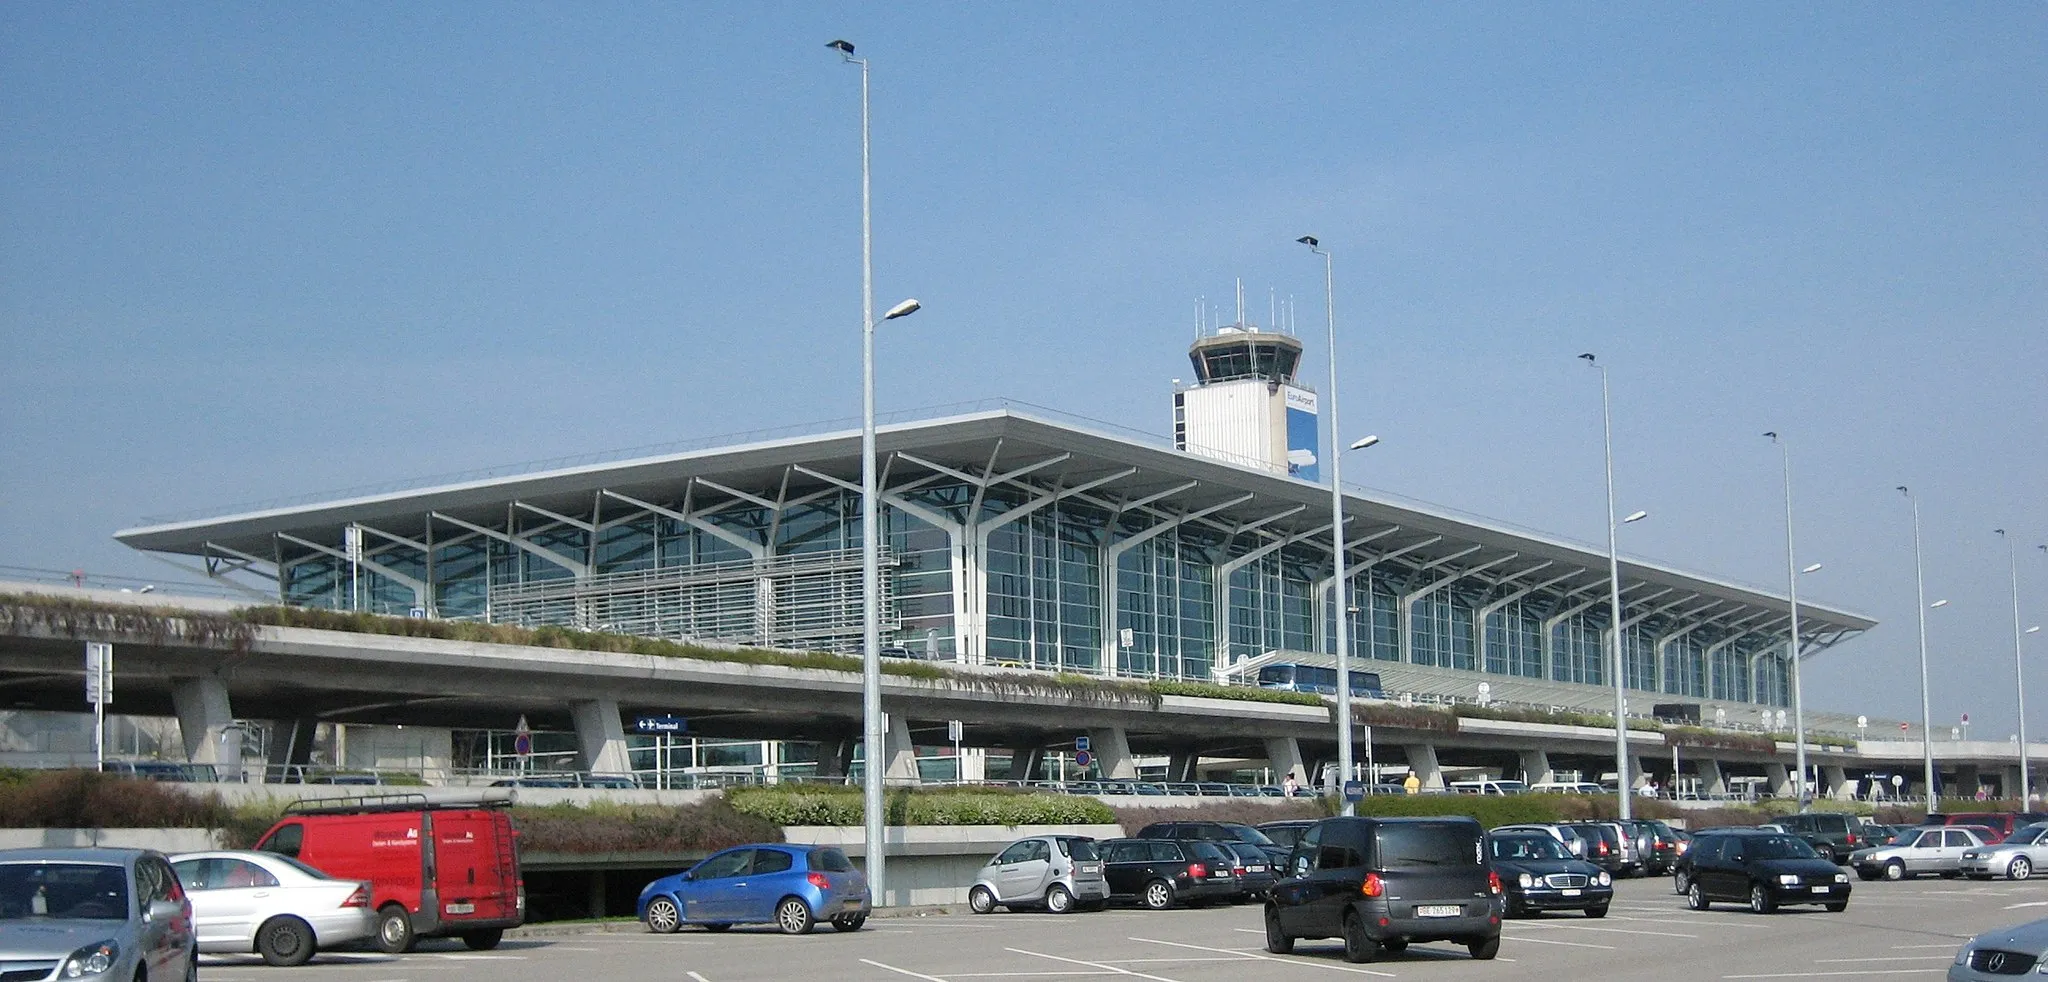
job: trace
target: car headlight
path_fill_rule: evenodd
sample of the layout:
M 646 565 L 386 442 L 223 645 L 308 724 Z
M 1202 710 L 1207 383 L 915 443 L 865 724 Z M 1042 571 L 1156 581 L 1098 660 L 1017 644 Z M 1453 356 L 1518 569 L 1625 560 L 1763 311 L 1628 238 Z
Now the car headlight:
M 1518 876 L 1518 882 L 1519 886 L 1525 889 L 1532 887 L 1534 884 L 1534 879 L 1530 874 L 1525 872 Z
M 67 957 L 60 973 L 60 978 L 73 979 L 100 975 L 112 971 L 119 956 L 119 950 L 115 941 L 111 939 L 76 950 Z
M 1962 858 L 1967 859 L 1974 859 L 1979 858 L 1979 852 L 1973 850 L 1967 851 L 1962 854 Z
M 1954 963 L 1958 965 L 1966 965 L 1973 950 L 1972 945 L 1967 943 L 1958 950 Z
M 1597 880 L 1598 884 L 1602 886 L 1610 886 L 1612 882 L 1611 874 L 1605 871 L 1598 873 Z
M 1845 873 L 1836 873 L 1834 879 L 1835 883 L 1845 883 L 1849 882 L 1849 876 Z
M 1802 880 L 1798 874 L 1782 874 L 1778 876 L 1778 881 L 1781 885 L 1788 886 L 1798 886 Z

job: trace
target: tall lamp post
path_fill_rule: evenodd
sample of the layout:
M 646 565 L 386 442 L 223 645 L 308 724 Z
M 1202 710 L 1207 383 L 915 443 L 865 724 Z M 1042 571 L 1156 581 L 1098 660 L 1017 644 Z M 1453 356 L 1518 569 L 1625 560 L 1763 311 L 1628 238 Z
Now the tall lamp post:
M 876 436 L 873 357 L 874 334 L 877 323 L 873 307 L 870 168 L 869 69 L 867 60 L 854 57 L 855 47 L 845 40 L 833 40 L 826 46 L 840 53 L 844 61 L 861 69 L 862 316 L 863 422 L 861 450 L 863 655 L 863 766 L 865 842 L 868 885 L 872 904 L 886 906 L 883 786 L 886 735 L 880 701 L 880 646 L 879 517 L 876 469 Z M 916 312 L 921 305 L 913 298 L 891 308 L 882 319 L 891 320 Z
M 1323 257 L 1326 274 L 1326 318 L 1328 342 L 1329 378 L 1327 404 L 1331 449 L 1330 454 L 1333 564 L 1335 615 L 1334 626 L 1339 778 L 1337 786 L 1344 816 L 1355 814 L 1354 807 L 1343 793 L 1344 784 L 1353 779 L 1353 733 L 1349 668 L 1348 612 L 1349 606 L 1345 561 L 1344 522 L 1341 482 L 1341 452 L 1337 447 L 1341 432 L 1338 413 L 1338 376 L 1334 311 L 1334 282 L 1333 259 L 1314 236 L 1302 236 L 1296 241 L 1310 247 L 1312 253 Z M 1353 450 L 1371 445 L 1377 438 L 1368 438 L 1353 445 Z
M 1932 738 L 1927 645 L 1927 612 L 1930 608 L 1925 598 L 1920 515 L 1917 498 L 1908 486 L 1898 486 L 1897 490 L 1907 498 L 1912 508 L 1918 627 L 1919 660 L 1923 717 L 1923 757 L 1927 799 L 1927 810 L 1931 813 L 1938 810 L 1938 797 L 1931 743 Z M 1946 605 L 1945 599 L 1937 605 Z
M 1624 822 L 1632 817 L 1632 809 L 1627 742 L 1625 680 L 1622 633 L 1623 621 L 1619 581 L 1617 536 L 1618 524 L 1633 523 L 1647 516 L 1647 512 L 1638 511 L 1617 522 L 1613 478 L 1611 407 L 1607 370 L 1592 353 L 1582 353 L 1579 357 L 1598 370 L 1601 378 L 1603 405 L 1603 442 L 1605 465 L 1608 524 L 1608 555 L 1610 566 L 1610 620 L 1612 639 L 1611 666 L 1615 698 L 1614 713 L 1618 816 Z
M 1993 531 L 2007 543 L 2011 582 L 2011 594 L 2015 651 L 2016 695 L 2017 701 L 2020 773 L 2019 796 L 2023 812 L 2031 790 L 2029 761 L 2027 751 L 2021 615 L 2018 587 L 2016 553 L 2012 539 L 2002 527 Z
M 1796 780 L 1797 799 L 1802 813 L 1811 807 L 1812 797 L 1808 780 L 1808 766 L 1803 721 L 1803 690 L 1801 678 L 1801 641 L 1797 581 L 1800 571 L 1796 564 L 1789 445 L 1776 431 L 1763 433 L 1779 447 L 1783 461 L 1783 474 L 1790 625 L 1790 655 L 1794 721 Z

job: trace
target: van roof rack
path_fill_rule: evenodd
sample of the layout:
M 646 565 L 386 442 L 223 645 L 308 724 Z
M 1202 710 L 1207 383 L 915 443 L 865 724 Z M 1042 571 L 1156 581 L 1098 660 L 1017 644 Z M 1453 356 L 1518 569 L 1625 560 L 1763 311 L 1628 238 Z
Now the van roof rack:
M 422 792 L 393 792 L 292 800 L 283 810 L 286 815 L 344 814 L 455 809 L 500 808 L 512 805 L 513 797 L 509 789 L 479 789 L 473 792 L 431 797 Z

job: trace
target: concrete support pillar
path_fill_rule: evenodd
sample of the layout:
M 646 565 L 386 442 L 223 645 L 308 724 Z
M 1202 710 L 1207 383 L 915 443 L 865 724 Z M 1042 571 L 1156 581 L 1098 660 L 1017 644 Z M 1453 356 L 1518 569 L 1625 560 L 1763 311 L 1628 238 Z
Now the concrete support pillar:
M 619 706 L 616 700 L 600 699 L 573 703 L 571 709 L 580 752 L 579 761 L 587 771 L 610 774 L 623 774 L 631 771 Z
M 1638 755 L 1630 754 L 1629 759 L 1630 785 L 1631 790 L 1641 789 L 1649 784 L 1652 779 L 1645 766 L 1643 759 Z
M 1090 729 L 1091 750 L 1105 779 L 1131 780 L 1137 777 L 1135 762 L 1130 751 L 1126 731 L 1119 727 Z
M 282 781 L 295 777 L 295 768 L 303 768 L 310 764 L 317 737 L 318 720 L 306 717 L 293 720 L 274 721 L 266 758 L 268 770 L 265 776 L 266 781 Z
M 2024 790 L 2020 788 L 2021 777 L 2019 768 L 2016 764 L 2001 767 L 2001 775 L 2000 792 L 2005 798 L 2025 798 Z
M 1957 764 L 1953 789 L 1947 793 L 1957 797 L 1970 798 L 1976 794 L 1980 783 L 1980 774 L 1978 766 L 1974 764 Z
M 1531 784 L 1547 782 L 1554 780 L 1547 753 L 1543 748 L 1520 751 L 1520 767 L 1526 781 Z
M 1848 785 L 1845 769 L 1838 765 L 1822 765 L 1819 794 L 1828 798 L 1849 798 L 1852 793 Z
M 859 742 L 858 736 L 839 736 L 822 739 L 818 744 L 817 776 L 821 778 L 833 778 L 842 779 L 848 776 Z
M 1009 780 L 1045 780 L 1044 759 L 1044 748 L 1036 746 L 1015 747 L 1011 750 Z
M 1200 755 L 1198 751 L 1190 750 L 1173 751 L 1169 756 L 1168 770 L 1166 780 L 1180 782 L 1201 780 L 1198 770 Z
M 603 868 L 589 871 L 587 885 L 587 902 L 590 918 L 597 919 L 607 916 L 606 907 L 606 897 L 607 889 L 606 874 Z
M 899 715 L 889 715 L 883 750 L 883 776 L 885 783 L 906 784 L 917 784 L 922 780 L 916 761 L 915 748 L 908 727 L 907 719 Z
M 209 676 L 181 681 L 174 685 L 172 693 L 174 710 L 180 723 L 180 731 L 188 762 L 213 764 L 222 780 L 240 780 L 241 730 L 235 727 L 227 687 L 219 678 Z
M 1710 758 L 1698 757 L 1692 759 L 1700 781 L 1699 792 L 1702 796 L 1715 797 L 1727 794 L 1728 788 L 1722 771 L 1718 761 Z
M 1773 762 L 1765 765 L 1767 781 L 1772 793 L 1780 797 L 1791 797 L 1797 793 L 1790 768 L 1786 764 Z
M 1269 762 L 1276 783 L 1283 782 L 1291 774 L 1300 785 L 1307 786 L 1309 782 L 1298 740 L 1292 737 L 1266 739 L 1265 744 Z
M 1433 744 L 1415 744 L 1405 746 L 1410 768 L 1419 780 L 1423 789 L 1442 789 L 1446 786 L 1442 776 L 1436 751 Z

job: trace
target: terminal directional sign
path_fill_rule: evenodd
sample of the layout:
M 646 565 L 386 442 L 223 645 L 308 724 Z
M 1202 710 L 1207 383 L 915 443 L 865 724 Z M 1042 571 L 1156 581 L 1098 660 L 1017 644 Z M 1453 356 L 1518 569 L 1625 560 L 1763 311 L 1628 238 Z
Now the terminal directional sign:
M 672 715 L 644 715 L 636 717 L 635 724 L 636 731 L 641 733 L 674 734 L 687 732 L 687 722 L 685 718 Z
M 1077 736 L 1074 741 L 1074 746 L 1077 752 L 1089 752 L 1091 749 L 1091 742 L 1089 736 Z

